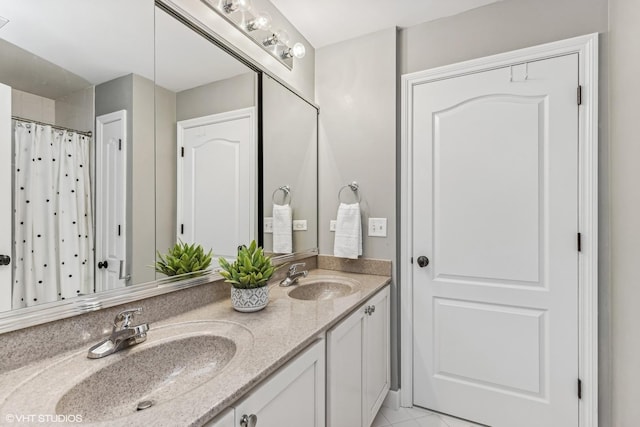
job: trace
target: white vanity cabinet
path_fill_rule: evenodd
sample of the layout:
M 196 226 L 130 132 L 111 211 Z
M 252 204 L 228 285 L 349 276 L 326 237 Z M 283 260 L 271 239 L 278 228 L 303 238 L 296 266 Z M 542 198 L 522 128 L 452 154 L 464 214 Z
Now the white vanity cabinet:
M 390 384 L 390 316 L 389 285 L 371 298 L 355 312 L 327 333 L 327 427 L 369 427 L 389 390 Z
M 269 427 L 297 426 L 304 427 L 325 427 L 325 340 L 321 339 L 297 356 L 256 388 L 238 404 L 234 405 L 235 409 L 235 427 L 244 427 L 243 416 L 246 421 L 246 426 Z

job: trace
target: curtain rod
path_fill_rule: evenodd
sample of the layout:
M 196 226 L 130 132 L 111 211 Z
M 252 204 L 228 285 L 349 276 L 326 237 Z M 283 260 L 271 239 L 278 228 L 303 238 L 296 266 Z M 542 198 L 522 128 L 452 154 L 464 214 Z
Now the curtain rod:
M 92 131 L 80 131 L 73 129 L 55 125 L 30 119 L 27 119 L 16 116 L 10 117 L 14 120 L 26 123 L 34 123 L 40 125 L 46 126 L 50 126 L 55 129 L 73 132 L 78 134 L 87 136 L 92 137 Z

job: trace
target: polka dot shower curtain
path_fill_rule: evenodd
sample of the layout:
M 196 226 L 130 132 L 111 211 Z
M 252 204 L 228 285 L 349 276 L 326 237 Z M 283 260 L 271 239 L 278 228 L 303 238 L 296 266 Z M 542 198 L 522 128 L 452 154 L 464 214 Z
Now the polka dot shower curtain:
M 93 226 L 89 155 L 91 138 L 74 132 L 64 131 L 45 126 L 15 121 L 14 227 L 14 267 L 12 300 L 14 309 L 58 300 L 93 292 Z

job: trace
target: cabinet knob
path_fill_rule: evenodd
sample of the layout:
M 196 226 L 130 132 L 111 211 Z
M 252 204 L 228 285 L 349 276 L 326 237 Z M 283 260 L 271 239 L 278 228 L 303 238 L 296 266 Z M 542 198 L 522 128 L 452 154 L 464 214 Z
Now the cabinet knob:
M 256 427 L 257 425 L 257 417 L 254 413 L 248 416 L 246 414 L 241 417 L 240 424 L 241 427 Z
M 374 305 L 370 307 L 369 315 L 372 315 L 375 311 L 375 305 Z
M 0 255 L 0 265 L 4 266 L 5 265 L 9 265 L 11 261 L 11 260 L 10 256 L 6 255 Z

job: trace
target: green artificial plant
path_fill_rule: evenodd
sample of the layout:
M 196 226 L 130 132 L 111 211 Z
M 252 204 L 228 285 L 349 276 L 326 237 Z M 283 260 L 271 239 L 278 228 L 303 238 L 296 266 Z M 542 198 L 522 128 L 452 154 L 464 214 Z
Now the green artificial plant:
M 198 244 L 194 243 L 190 245 L 180 241 L 172 247 L 164 257 L 158 250 L 157 252 L 158 260 L 155 265 L 155 270 L 168 276 L 172 276 L 201 271 L 206 270 L 210 265 L 212 257 L 212 253 L 211 249 L 206 255 L 202 246 Z
M 248 247 L 244 246 L 239 248 L 236 260 L 231 264 L 221 256 L 218 260 L 219 264 L 222 269 L 220 273 L 233 287 L 241 289 L 251 289 L 266 286 L 276 269 L 272 264 L 270 257 L 266 257 L 262 248 L 258 246 L 254 239 Z

